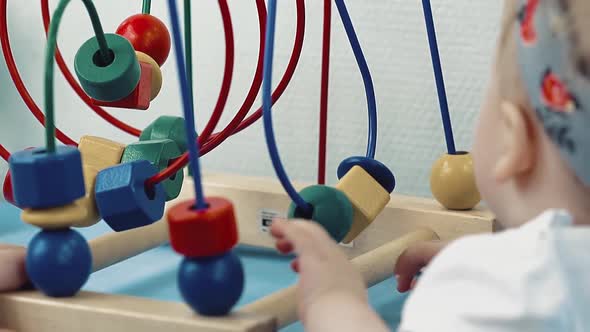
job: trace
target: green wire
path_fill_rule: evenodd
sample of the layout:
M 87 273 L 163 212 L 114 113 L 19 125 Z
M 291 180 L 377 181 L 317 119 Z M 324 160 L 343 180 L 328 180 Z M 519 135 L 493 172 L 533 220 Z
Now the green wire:
M 191 0 L 184 0 L 184 22 L 185 30 L 184 28 L 185 50 L 185 55 L 186 69 L 190 94 L 190 102 L 194 107 L 193 94 L 193 82 L 192 75 L 193 77 L 192 56 L 192 46 L 191 9 Z
M 143 14 L 150 14 L 151 8 L 151 0 L 143 0 L 143 4 L 142 11 Z
M 58 30 L 60 23 L 66 8 L 71 0 L 61 0 L 55 10 L 53 19 L 50 24 L 45 62 L 45 113 L 46 149 L 49 154 L 55 152 L 55 128 L 54 105 L 54 56 L 56 51 Z M 105 64 L 109 64 L 112 61 L 110 52 L 104 34 L 96 8 L 91 0 L 82 0 L 89 14 L 99 47 L 99 51 Z

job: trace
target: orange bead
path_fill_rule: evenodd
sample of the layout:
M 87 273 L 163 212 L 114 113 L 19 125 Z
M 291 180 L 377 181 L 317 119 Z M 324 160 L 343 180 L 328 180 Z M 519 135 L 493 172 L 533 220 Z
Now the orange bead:
M 431 192 L 438 202 L 448 209 L 453 210 L 469 210 L 476 206 L 481 200 L 475 179 L 472 156 L 466 152 L 453 155 L 446 154 L 436 161 L 432 169 L 430 181 Z
M 167 212 L 171 245 L 175 251 L 187 257 L 206 257 L 217 256 L 226 253 L 238 243 L 238 233 L 233 204 L 229 201 L 223 198 L 215 197 L 206 198 L 209 207 L 204 210 L 196 210 L 193 208 L 195 204 L 195 200 L 185 201 L 174 206 Z

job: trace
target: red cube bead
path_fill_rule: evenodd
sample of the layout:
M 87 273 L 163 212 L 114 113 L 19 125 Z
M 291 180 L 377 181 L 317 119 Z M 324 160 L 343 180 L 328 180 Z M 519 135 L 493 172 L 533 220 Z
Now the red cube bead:
M 140 62 L 141 72 L 139 83 L 130 95 L 120 100 L 109 102 L 92 99 L 92 104 L 99 106 L 144 110 L 148 109 L 151 99 L 151 88 L 152 72 L 151 65 L 148 63 Z
M 14 193 L 13 188 L 11 175 L 10 171 L 8 171 L 5 178 L 3 185 L 3 193 L 5 200 L 9 203 L 13 205 L 16 205 L 14 197 Z
M 167 215 L 170 237 L 170 242 L 173 249 L 186 257 L 198 258 L 216 256 L 226 253 L 238 243 L 238 231 L 234 212 L 233 205 L 230 201 L 223 198 L 215 197 L 206 198 L 209 208 L 202 210 L 197 210 L 194 208 L 195 204 L 195 200 L 185 201 L 174 206 L 168 210 Z

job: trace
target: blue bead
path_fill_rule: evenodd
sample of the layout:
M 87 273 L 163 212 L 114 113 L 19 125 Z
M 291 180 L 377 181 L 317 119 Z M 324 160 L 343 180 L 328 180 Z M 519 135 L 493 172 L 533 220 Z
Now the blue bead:
M 244 276 L 243 267 L 239 257 L 230 251 L 224 255 L 206 258 L 185 258 L 182 262 L 178 274 L 178 283 L 180 291 L 186 303 L 192 307 L 195 311 L 202 315 L 213 316 L 218 316 L 227 314 L 238 301 L 242 294 L 244 283 Z
M 389 168 L 380 162 L 374 159 L 360 156 L 356 156 L 354 157 L 350 157 L 341 162 L 337 170 L 338 179 L 340 179 L 351 169 L 355 166 L 360 166 L 376 180 L 384 189 L 390 193 L 394 190 L 396 185 L 395 176 Z
M 117 165 L 99 172 L 96 179 L 95 190 L 96 204 L 101 215 L 107 224 L 115 231 L 123 231 L 152 224 L 163 216 L 166 196 L 162 185 L 158 184 L 148 192 L 145 187 L 145 181 L 159 171 L 148 160 L 141 160 Z
M 47 153 L 45 148 L 39 148 L 20 151 L 12 154 L 9 160 L 16 205 L 22 207 L 39 209 L 60 206 L 69 204 L 85 195 L 85 187 L 80 153 L 76 148 L 68 146 L 57 146 L 55 153 Z
M 38 233 L 30 242 L 27 250 L 26 263 L 27 274 L 34 285 L 45 294 L 52 297 L 66 297 L 75 295 L 82 287 L 90 276 L 92 267 L 92 255 L 87 241 L 76 231 L 69 229 L 52 231 L 44 230 Z

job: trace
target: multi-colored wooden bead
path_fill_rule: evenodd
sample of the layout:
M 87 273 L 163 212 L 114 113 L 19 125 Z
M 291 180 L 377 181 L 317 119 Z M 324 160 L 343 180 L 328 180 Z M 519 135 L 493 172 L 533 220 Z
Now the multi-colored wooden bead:
M 320 185 L 314 185 L 304 189 L 299 193 L 304 200 L 313 207 L 312 216 L 305 216 L 297 207 L 293 202 L 290 206 L 288 213 L 288 218 L 293 218 L 310 219 L 320 224 L 329 234 L 335 241 L 340 242 L 350 231 L 353 219 L 353 207 L 350 201 L 342 191 L 332 187 Z
M 113 101 L 105 101 L 97 99 L 92 99 L 93 104 L 100 106 L 104 106 L 118 108 L 122 108 L 143 110 L 147 110 L 149 107 L 151 99 L 152 72 L 152 68 L 150 64 L 141 62 L 139 63 L 140 69 L 140 78 L 133 91 L 123 98 Z
M 175 142 L 169 139 L 162 139 L 160 140 L 151 140 L 136 142 L 128 145 L 124 152 L 121 160 L 123 163 L 141 160 L 146 160 L 152 163 L 158 171 L 164 170 L 173 160 L 181 156 L 181 152 Z M 183 170 L 179 170 L 173 177 L 169 178 L 162 182 L 166 195 L 166 200 L 171 200 L 179 196 L 184 178 Z
M 152 188 L 146 188 L 145 184 L 146 180 L 157 173 L 156 167 L 146 160 L 136 160 L 138 161 L 126 162 L 103 170 L 98 173 L 95 186 L 96 204 L 101 215 L 107 224 L 115 231 L 122 231 L 148 225 L 160 219 L 163 215 L 166 195 L 161 184 L 157 184 Z

